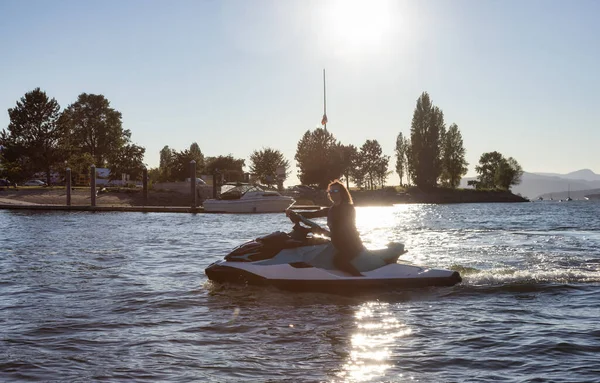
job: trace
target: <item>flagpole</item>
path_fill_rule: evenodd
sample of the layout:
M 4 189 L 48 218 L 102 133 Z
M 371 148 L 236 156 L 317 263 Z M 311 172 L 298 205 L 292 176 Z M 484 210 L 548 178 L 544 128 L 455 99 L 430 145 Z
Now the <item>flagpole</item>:
M 326 116 L 326 84 L 325 73 L 325 69 L 323 69 L 323 76 L 324 94 L 324 116 Z M 325 120 L 325 122 L 324 127 L 326 131 L 327 121 L 328 120 Z

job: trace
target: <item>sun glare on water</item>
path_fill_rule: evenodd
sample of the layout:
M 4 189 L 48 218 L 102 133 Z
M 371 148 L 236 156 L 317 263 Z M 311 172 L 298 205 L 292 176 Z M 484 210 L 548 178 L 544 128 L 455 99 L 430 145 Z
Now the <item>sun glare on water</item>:
M 362 305 L 355 315 L 357 322 L 357 332 L 352 335 L 352 349 L 339 377 L 352 381 L 361 382 L 372 381 L 385 375 L 386 371 L 393 366 L 391 359 L 391 349 L 412 333 L 412 329 L 397 319 L 389 309 L 389 304 L 377 302 L 370 302 Z

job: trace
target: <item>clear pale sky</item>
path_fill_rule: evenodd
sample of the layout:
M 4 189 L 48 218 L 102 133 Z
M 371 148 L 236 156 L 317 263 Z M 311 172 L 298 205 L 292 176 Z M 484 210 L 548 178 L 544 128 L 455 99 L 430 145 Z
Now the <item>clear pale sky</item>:
M 132 131 L 132 141 L 146 148 L 145 164 L 157 168 L 161 147 L 183 150 L 196 141 L 206 156 L 230 155 L 247 160 L 254 150 L 269 147 L 280 150 L 292 164 L 292 176 L 286 184 L 297 183 L 294 157 L 297 143 L 305 132 L 318 126 L 323 112 L 322 68 L 327 69 L 327 98 L 328 130 L 344 144 L 362 145 L 367 139 L 378 139 L 385 153 L 393 157 L 397 133 L 409 134 L 413 111 L 419 94 L 426 90 L 445 115 L 446 124 L 457 123 L 464 139 L 470 176 L 482 153 L 495 150 L 515 158 L 526 171 L 566 173 L 587 167 L 600 174 L 600 21 L 600 0 L 565 1 L 543 0 L 512 1 L 464 0 L 392 1 L 313 0 L 161 1 L 144 0 L 92 1 L 0 0 L 0 129 L 9 125 L 8 110 L 27 92 L 39 87 L 66 108 L 83 92 L 104 95 L 123 116 L 123 127 Z

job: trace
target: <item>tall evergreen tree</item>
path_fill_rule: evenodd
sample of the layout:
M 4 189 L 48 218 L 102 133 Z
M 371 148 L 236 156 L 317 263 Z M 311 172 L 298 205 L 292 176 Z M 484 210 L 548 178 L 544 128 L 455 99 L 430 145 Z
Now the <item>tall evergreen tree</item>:
M 468 164 L 465 159 L 465 149 L 463 145 L 463 141 L 462 136 L 456 124 L 452 124 L 444 136 L 442 148 L 442 183 L 456 189 L 459 186 L 461 178 L 468 172 Z
M 414 179 L 414 168 L 413 163 L 412 146 L 411 141 L 410 139 L 405 137 L 404 139 L 405 155 L 406 162 L 405 166 L 405 170 L 407 178 L 407 183 L 410 187 L 411 183 L 411 180 Z
M 174 155 L 174 150 L 170 149 L 167 145 L 161 149 L 160 154 L 160 158 L 158 176 L 158 181 L 163 182 L 172 181 L 171 176 L 173 172 L 173 166 L 175 154 Z
M 442 170 L 441 164 L 440 151 L 441 137 L 443 136 L 445 127 L 443 113 L 439 108 L 433 105 L 427 92 L 423 92 L 419 98 L 414 112 L 411 127 L 411 152 L 412 158 L 411 165 L 414 183 L 419 187 L 424 188 L 431 188 L 436 186 Z
M 198 175 L 199 174 L 203 171 L 204 167 L 204 156 L 199 146 L 196 142 L 193 142 L 190 146 L 190 150 L 189 148 L 191 159 L 196 162 L 196 167 Z
M 45 92 L 37 88 L 27 93 L 17 102 L 15 107 L 8 110 L 10 122 L 7 128 L 0 133 L 0 141 L 5 145 L 3 156 L 6 168 L 13 169 L 15 174 L 11 174 L 15 181 L 21 178 L 31 176 L 34 172 L 42 171 L 46 173 L 47 183 L 50 184 L 51 167 L 64 160 L 58 148 L 58 144 L 61 134 L 58 124 L 60 106 L 54 98 L 49 99 Z
M 402 132 L 400 132 L 397 137 L 396 141 L 395 150 L 395 155 L 396 159 L 395 170 L 398 175 L 400 179 L 400 185 L 403 185 L 403 180 L 407 163 L 406 158 L 406 153 L 405 140 L 403 136 Z

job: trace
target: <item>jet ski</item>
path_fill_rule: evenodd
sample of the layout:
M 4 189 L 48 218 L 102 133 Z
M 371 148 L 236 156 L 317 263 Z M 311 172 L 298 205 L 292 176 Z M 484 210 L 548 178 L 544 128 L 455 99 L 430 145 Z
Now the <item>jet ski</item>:
M 431 268 L 398 262 L 398 258 L 406 252 L 402 243 L 390 243 L 385 249 L 369 250 L 365 249 L 351 261 L 362 276 L 353 276 L 334 267 L 333 258 L 336 251 L 329 238 L 320 234 L 328 234 L 327 230 L 297 213 L 291 212 L 290 218 L 295 225 L 290 233 L 278 231 L 242 244 L 234 249 L 222 260 L 212 263 L 205 271 L 208 278 L 213 282 L 249 285 L 272 286 L 285 290 L 340 293 L 378 289 L 411 288 L 434 286 L 452 286 L 463 281 L 457 271 Z

